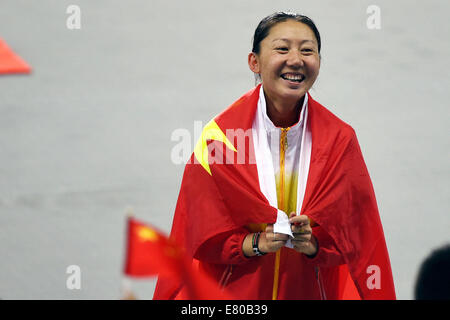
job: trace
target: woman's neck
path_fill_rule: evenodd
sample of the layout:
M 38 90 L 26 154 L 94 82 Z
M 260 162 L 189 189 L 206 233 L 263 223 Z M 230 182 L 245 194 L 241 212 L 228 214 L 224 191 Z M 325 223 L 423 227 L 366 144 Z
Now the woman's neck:
M 299 101 L 288 103 L 279 101 L 275 101 L 267 98 L 267 95 L 265 95 L 266 99 L 267 115 L 275 126 L 284 128 L 292 126 L 298 122 L 304 100 L 303 96 Z

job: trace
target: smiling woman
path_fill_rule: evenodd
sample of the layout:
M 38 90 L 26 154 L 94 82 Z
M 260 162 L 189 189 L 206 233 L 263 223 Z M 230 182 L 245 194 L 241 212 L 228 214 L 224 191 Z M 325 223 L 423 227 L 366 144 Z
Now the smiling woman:
M 320 34 L 311 19 L 301 15 L 294 15 L 292 19 L 287 15 L 278 14 L 267 17 L 259 24 L 255 32 L 253 49 L 248 58 L 249 67 L 264 82 L 264 92 L 266 97 L 267 111 L 269 116 L 276 126 L 283 127 L 288 127 L 297 122 L 304 96 L 314 83 L 319 73 L 320 65 Z
M 184 246 L 198 268 L 217 281 L 220 286 L 237 299 L 396 299 L 389 258 L 372 185 L 353 128 L 338 118 L 312 98 L 308 92 L 319 74 L 321 41 L 319 32 L 310 18 L 293 13 L 277 12 L 263 19 L 255 31 L 252 51 L 248 56 L 248 66 L 261 82 L 206 125 L 201 135 L 198 147 L 187 163 L 175 212 L 171 236 Z M 154 295 L 154 299 L 176 299 L 189 298 L 184 282 L 160 277 Z M 245 161 L 232 161 L 241 148 L 240 137 L 229 137 L 228 132 L 248 132 L 249 147 L 245 153 Z M 216 161 L 226 153 L 228 161 Z

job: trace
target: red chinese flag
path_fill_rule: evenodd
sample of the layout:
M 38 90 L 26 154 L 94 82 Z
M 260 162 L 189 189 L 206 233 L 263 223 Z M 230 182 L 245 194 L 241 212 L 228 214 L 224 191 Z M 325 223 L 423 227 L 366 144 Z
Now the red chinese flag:
M 299 213 L 306 215 L 322 228 L 334 242 L 343 260 L 343 264 L 321 268 L 324 291 L 328 299 L 396 299 L 390 262 L 372 183 L 354 129 L 339 119 L 308 94 L 308 125 L 312 141 L 310 163 L 304 199 Z M 171 237 L 184 245 L 188 256 L 196 258 L 204 244 L 218 236 L 257 224 L 274 224 L 277 218 L 277 208 L 271 206 L 261 189 L 264 184 L 260 179 L 258 168 L 251 152 L 256 151 L 252 131 L 258 103 L 261 84 L 235 102 L 206 125 L 190 159 L 185 168 L 172 226 Z M 272 286 L 265 272 L 274 266 L 272 259 L 262 259 L 258 262 L 239 265 L 239 272 L 227 286 L 228 291 L 239 299 L 268 299 L 271 295 L 263 293 L 265 288 Z M 180 285 L 174 287 L 172 279 L 169 284 L 163 279 L 159 279 L 153 299 L 171 299 L 177 296 Z M 201 259 L 198 266 L 218 281 L 225 275 L 226 265 Z M 285 287 L 277 290 L 284 291 L 284 298 L 296 297 L 298 288 L 285 281 Z M 297 279 L 295 267 L 283 267 L 284 279 Z M 228 150 L 235 157 L 242 156 L 243 161 L 228 161 Z M 286 250 L 286 254 L 295 262 L 298 252 Z M 315 278 L 304 278 L 310 287 L 315 286 Z M 274 173 L 263 164 L 260 170 L 270 175 Z M 236 133 L 235 137 L 227 138 L 228 132 Z M 248 131 L 248 148 L 245 135 Z
M 181 259 L 181 250 L 169 241 L 167 237 L 152 227 L 136 220 L 131 217 L 128 220 L 128 238 L 125 267 L 125 274 L 132 277 L 147 277 L 154 276 L 161 273 L 170 276 L 174 273 L 177 273 L 178 264 Z
M 134 277 L 146 277 L 159 275 L 169 281 L 173 279 L 175 283 L 183 283 L 183 289 L 180 293 L 179 298 L 199 300 L 208 299 L 229 299 L 230 297 L 223 291 L 219 288 L 218 284 L 192 265 L 192 260 L 187 257 L 183 249 L 172 240 L 156 229 L 129 216 L 128 221 L 128 229 L 126 259 L 124 268 L 124 272 L 127 276 Z
M 31 69 L 29 65 L 21 58 L 13 52 L 0 37 L 0 74 L 24 73 L 30 73 Z

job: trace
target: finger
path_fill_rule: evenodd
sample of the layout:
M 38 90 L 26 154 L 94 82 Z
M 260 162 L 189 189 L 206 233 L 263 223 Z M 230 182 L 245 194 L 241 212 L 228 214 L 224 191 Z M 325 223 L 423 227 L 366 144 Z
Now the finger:
M 297 233 L 293 233 L 294 239 L 300 239 L 307 238 L 311 238 L 312 232 L 299 232 Z
M 266 227 L 265 232 L 268 233 L 273 233 L 273 224 L 268 224 Z
M 290 223 L 295 225 L 298 226 L 305 226 L 309 225 L 309 220 L 308 216 L 304 215 L 297 215 L 290 217 L 289 222 L 290 220 Z
M 265 238 L 269 241 L 273 241 L 275 235 L 271 232 L 266 231 L 265 234 Z
M 302 244 L 294 245 L 294 249 L 300 252 L 304 253 L 310 250 L 310 244 L 308 243 L 300 243 Z
M 276 242 L 280 241 L 281 242 L 285 242 L 288 240 L 289 236 L 283 234 L 277 233 L 271 233 L 266 232 L 266 239 L 271 242 Z
M 298 241 L 292 240 L 293 247 L 300 250 L 304 250 L 309 248 L 311 244 L 311 242 L 309 241 Z
M 308 234 L 312 233 L 312 229 L 309 225 L 307 226 L 297 226 L 293 224 L 292 226 L 291 224 L 291 230 L 295 235 L 295 233 L 304 234 Z
M 311 234 L 294 234 L 294 239 L 293 237 L 292 241 L 310 241 L 311 239 Z
M 304 247 L 306 243 L 309 243 L 306 241 L 302 241 L 297 239 L 295 240 L 293 239 L 291 240 L 294 247 L 302 248 Z
M 289 238 L 289 236 L 285 234 L 279 233 L 274 233 L 274 241 L 287 241 Z
M 291 224 L 299 225 L 299 222 L 295 222 L 297 221 L 297 218 L 294 218 L 298 216 L 295 212 L 291 212 L 289 216 L 289 220 Z M 294 222 L 291 221 L 293 220 Z

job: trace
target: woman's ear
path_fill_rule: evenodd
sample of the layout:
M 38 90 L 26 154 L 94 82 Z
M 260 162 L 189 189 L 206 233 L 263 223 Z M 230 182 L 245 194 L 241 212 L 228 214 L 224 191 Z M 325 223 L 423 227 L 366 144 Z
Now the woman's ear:
M 260 69 L 259 64 L 258 57 L 254 52 L 250 52 L 248 56 L 248 63 L 250 70 L 254 73 L 260 73 Z

